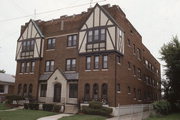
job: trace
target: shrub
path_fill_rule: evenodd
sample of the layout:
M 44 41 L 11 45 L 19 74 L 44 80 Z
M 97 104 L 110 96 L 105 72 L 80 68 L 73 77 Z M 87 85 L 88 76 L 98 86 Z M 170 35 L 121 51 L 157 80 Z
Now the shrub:
M 24 103 L 24 109 L 28 109 L 29 108 L 28 103 Z
M 56 112 L 60 112 L 61 108 L 61 105 L 54 105 L 54 107 L 53 111 Z
M 6 103 L 10 104 L 14 101 L 13 100 L 17 102 L 17 105 L 20 100 L 24 100 L 24 97 L 15 95 L 7 95 L 6 98 L 7 99 Z
M 43 110 L 46 111 L 53 111 L 53 109 L 54 105 L 52 104 L 43 104 Z
M 90 106 L 82 106 L 82 112 L 86 114 L 95 115 L 110 116 L 111 112 L 112 114 L 112 109 L 111 108 L 103 107 L 101 102 L 101 104 L 98 103 L 100 102 L 93 102 L 95 101 L 91 102 L 92 103 L 88 105 Z
M 165 100 L 160 100 L 162 101 L 157 101 L 153 103 L 153 106 L 157 113 L 159 113 L 165 115 L 170 113 L 171 111 L 171 106 L 169 102 Z
M 39 110 L 39 104 L 37 103 L 29 103 L 28 106 L 29 109 L 34 110 Z
M 91 108 L 98 109 L 102 108 L 102 103 L 97 101 L 93 101 L 89 102 L 89 107 Z

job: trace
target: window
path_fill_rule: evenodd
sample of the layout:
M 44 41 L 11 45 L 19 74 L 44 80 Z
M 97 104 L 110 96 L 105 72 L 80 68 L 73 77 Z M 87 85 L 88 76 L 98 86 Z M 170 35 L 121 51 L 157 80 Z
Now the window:
M 18 88 L 17 94 L 20 95 L 21 95 L 22 85 L 20 84 L 19 83 Z
M 35 62 L 33 62 L 35 61 L 31 62 L 31 67 L 30 72 L 34 72 L 35 66 Z
M 102 63 L 103 63 L 102 67 L 103 65 L 103 69 L 107 69 L 108 67 L 108 56 L 106 55 L 104 55 L 102 61 L 103 59 Z
M 141 100 L 141 96 L 142 92 L 141 94 L 141 89 L 138 89 L 138 99 Z
M 69 98 L 77 98 L 78 94 L 78 85 L 76 84 L 69 84 Z
M 46 97 L 47 84 L 41 84 L 40 97 Z
M 48 38 L 48 42 L 47 49 L 54 49 L 55 47 L 55 39 L 54 38 L 50 38 L 49 40 Z
M 24 73 L 25 71 L 25 63 L 21 63 L 20 72 L 20 73 Z
M 141 78 L 141 70 L 142 69 L 138 68 L 138 78 L 142 79 Z
M 134 43 L 133 46 L 133 54 L 136 54 L 136 48 Z
M 117 63 L 121 64 L 119 63 L 121 63 L 121 59 L 120 56 L 117 56 Z
M 86 70 L 90 70 L 91 68 L 91 57 L 87 56 L 89 57 L 86 57 Z
M 97 51 L 105 50 L 106 46 L 106 41 L 105 43 L 106 37 L 106 31 L 103 27 L 102 29 L 98 29 L 90 30 L 88 31 L 87 44 L 86 49 L 88 52 Z
M 131 64 L 128 60 L 128 69 L 131 69 Z
M 136 68 L 134 64 L 133 67 L 133 74 L 136 75 Z
M 134 98 L 136 98 L 136 88 L 134 88 Z
M 54 71 L 54 61 L 46 61 L 45 71 L 47 72 L 51 72 Z
M 137 55 L 138 59 L 141 59 L 141 51 L 138 47 L 137 49 Z
M 99 69 L 99 56 L 95 56 L 94 59 L 94 69 Z
M 129 85 L 128 88 L 128 93 L 131 93 L 131 89 Z
M 99 89 L 98 84 L 94 84 L 93 87 L 93 98 L 94 100 L 98 100 L 99 96 Z
M 131 42 L 129 38 L 128 41 L 128 46 L 131 46 Z
M 29 73 L 30 67 L 30 62 L 28 62 L 26 63 L 25 72 L 28 73 Z
M 101 97 L 103 101 L 103 102 L 107 102 L 108 95 L 107 97 L 108 93 L 108 86 L 105 82 L 102 86 L 102 88 L 101 93 L 102 91 L 101 95 L 103 95 Z
M 34 51 L 34 40 L 26 40 L 28 41 L 23 41 L 22 44 L 22 52 L 25 52 Z
M 119 82 L 116 87 L 117 92 L 120 92 L 121 90 Z
M 88 31 L 88 40 L 87 38 L 88 42 L 92 42 L 93 40 L 93 31 L 91 30 L 92 31 Z
M 29 86 L 28 92 L 28 96 L 32 96 L 32 93 L 33 87 L 31 83 Z
M 4 85 L 0 85 L 0 93 L 4 93 Z
M 67 59 L 66 62 L 66 71 L 75 71 L 76 69 L 76 59 Z
M 85 101 L 90 100 L 90 85 L 89 84 L 85 84 L 84 91 L 84 100 L 87 100 Z
M 67 46 L 70 47 L 76 46 L 77 40 L 77 35 L 69 35 L 68 38 Z
M 23 96 L 26 96 L 27 94 L 27 86 L 28 85 L 24 84 L 23 89 Z

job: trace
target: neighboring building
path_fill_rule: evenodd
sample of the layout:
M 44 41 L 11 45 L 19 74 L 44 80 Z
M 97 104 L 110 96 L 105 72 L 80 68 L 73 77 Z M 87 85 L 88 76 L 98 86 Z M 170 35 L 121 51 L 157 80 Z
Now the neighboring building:
M 5 95 L 9 94 L 13 94 L 14 90 L 15 77 L 11 75 L 3 73 L 0 73 L 0 102 L 1 102 L 5 99 Z
M 101 6 L 96 4 L 94 8 L 90 8 L 87 12 L 71 16 L 61 16 L 60 18 L 49 21 L 43 21 L 39 20 L 35 21 L 31 20 L 23 26 L 21 28 L 21 34 L 17 42 L 17 50 L 16 54 L 17 66 L 15 89 L 15 92 L 19 95 L 27 96 L 32 96 L 41 102 L 53 103 L 53 102 L 57 103 L 76 104 L 80 102 L 85 103 L 91 100 L 98 100 L 103 102 L 112 106 L 131 104 L 149 103 L 160 98 L 160 82 L 160 64 L 151 54 L 147 48 L 143 45 L 141 36 L 128 20 L 123 12 L 119 7 L 115 5 L 111 7 L 108 5 Z

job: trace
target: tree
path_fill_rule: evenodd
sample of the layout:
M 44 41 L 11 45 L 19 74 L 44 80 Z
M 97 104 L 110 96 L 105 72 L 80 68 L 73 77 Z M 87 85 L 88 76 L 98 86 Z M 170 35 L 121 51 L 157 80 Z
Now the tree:
M 2 69 L 1 71 L 0 69 L 0 73 L 5 73 L 6 71 Z
M 165 72 L 165 76 L 166 74 L 167 79 L 168 80 L 164 81 L 165 89 L 165 97 L 169 102 L 174 103 L 178 101 L 180 101 L 180 43 L 177 36 L 176 36 L 171 39 L 173 40 L 168 43 L 163 45 L 160 51 L 162 57 L 160 58 L 166 62 L 165 68 L 166 66 Z

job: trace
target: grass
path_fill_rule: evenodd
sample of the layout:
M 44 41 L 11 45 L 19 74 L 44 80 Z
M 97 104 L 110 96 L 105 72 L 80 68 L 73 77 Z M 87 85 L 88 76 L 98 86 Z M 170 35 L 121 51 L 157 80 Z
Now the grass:
M 1 103 L 0 104 L 0 110 L 4 110 L 9 109 L 5 104 Z
M 176 113 L 172 114 L 164 116 L 154 116 L 147 119 L 145 120 L 180 120 L 180 113 Z
M 94 115 L 72 115 L 74 116 L 64 117 L 58 120 L 105 120 L 106 118 L 106 117 Z
M 0 120 L 35 120 L 42 117 L 53 115 L 55 115 L 55 113 L 51 112 L 42 111 L 38 110 L 16 110 L 14 111 L 0 111 Z

